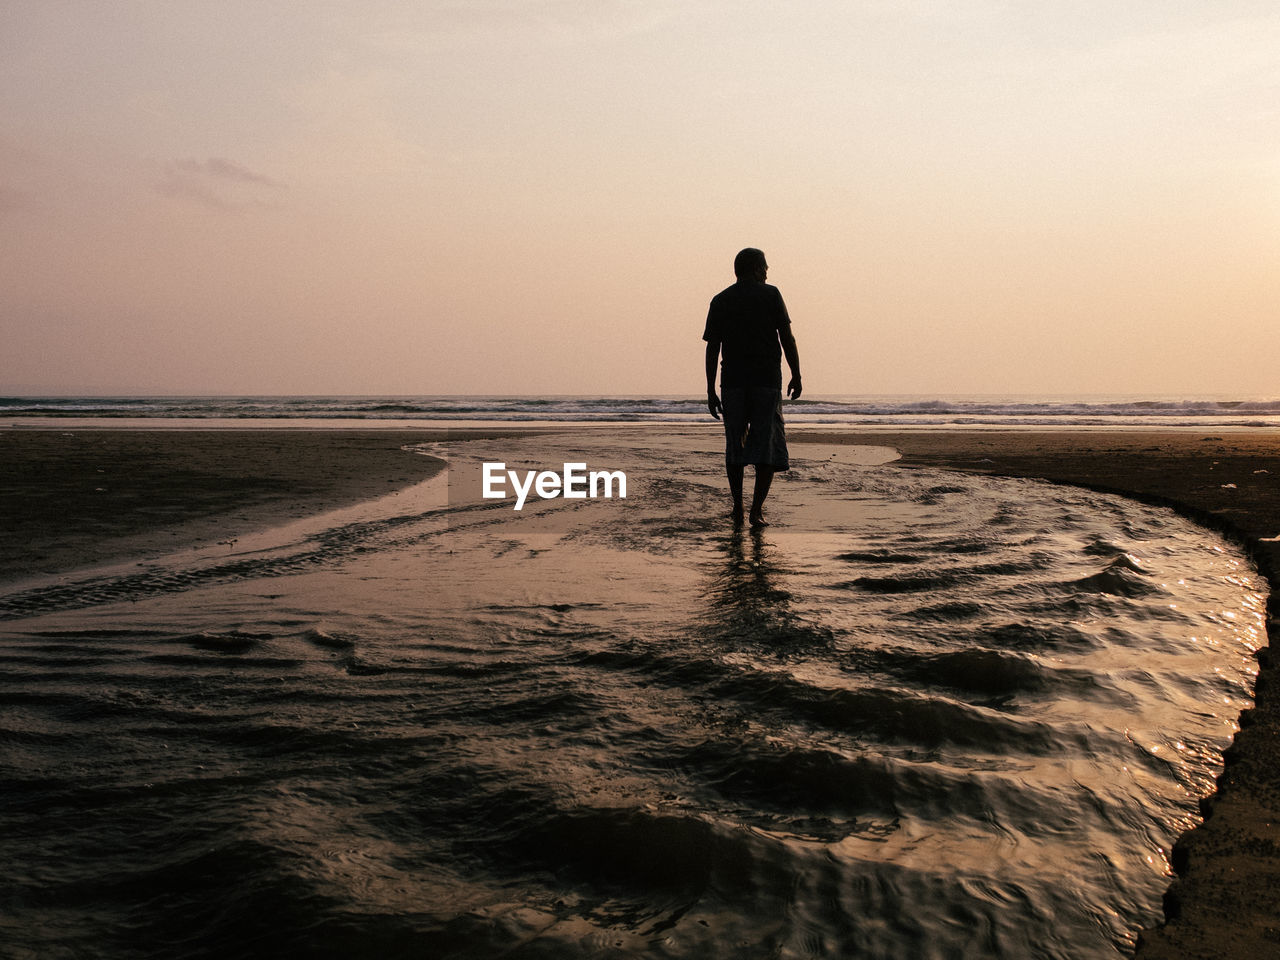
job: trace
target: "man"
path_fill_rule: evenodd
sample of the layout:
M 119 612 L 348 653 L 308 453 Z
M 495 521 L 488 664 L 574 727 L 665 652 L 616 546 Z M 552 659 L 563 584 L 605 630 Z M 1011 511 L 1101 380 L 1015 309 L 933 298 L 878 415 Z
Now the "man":
M 733 264 L 737 282 L 712 298 L 704 332 L 709 413 L 718 420 L 722 411 L 726 435 L 726 470 L 733 500 L 732 519 L 736 526 L 744 522 L 743 485 L 745 464 L 755 465 L 755 484 L 749 518 L 752 528 L 766 527 L 762 509 L 775 472 L 790 469 L 781 409 L 781 356 L 785 356 L 791 375 L 786 395 L 798 400 L 802 389 L 798 354 L 786 308 L 778 288 L 765 283 L 768 267 L 764 253 L 749 247 L 738 254 Z M 716 365 L 722 354 L 721 396 L 715 391 Z

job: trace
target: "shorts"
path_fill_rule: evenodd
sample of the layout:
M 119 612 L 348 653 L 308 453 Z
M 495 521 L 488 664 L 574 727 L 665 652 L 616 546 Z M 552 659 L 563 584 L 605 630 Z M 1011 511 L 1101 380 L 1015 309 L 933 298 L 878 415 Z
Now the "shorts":
M 721 390 L 722 413 L 726 436 L 726 464 L 730 466 L 754 465 L 771 467 L 775 471 L 789 470 L 789 459 L 781 406 L 782 393 L 780 388 L 762 387 L 726 387 Z

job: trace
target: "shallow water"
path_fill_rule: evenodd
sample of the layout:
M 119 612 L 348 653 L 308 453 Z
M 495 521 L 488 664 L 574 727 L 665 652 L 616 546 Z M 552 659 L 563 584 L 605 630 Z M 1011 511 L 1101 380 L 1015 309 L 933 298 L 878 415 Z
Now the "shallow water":
M 850 463 L 851 452 L 805 446 L 771 501 L 776 525 L 757 535 L 729 529 L 716 457 L 700 438 L 621 432 L 607 437 L 478 441 L 449 445 L 456 480 L 464 463 L 583 460 L 628 471 L 628 500 L 538 501 L 521 513 L 431 483 L 401 496 L 221 548 L 15 589 L 0 597 L 5 791 L 0 846 L 9 874 L 0 923 L 5 956 L 734 957 L 1115 957 L 1130 949 L 1137 930 L 1158 920 L 1171 842 L 1192 823 L 1252 689 L 1253 652 L 1262 641 L 1262 584 L 1238 552 L 1169 512 L 1071 488 Z

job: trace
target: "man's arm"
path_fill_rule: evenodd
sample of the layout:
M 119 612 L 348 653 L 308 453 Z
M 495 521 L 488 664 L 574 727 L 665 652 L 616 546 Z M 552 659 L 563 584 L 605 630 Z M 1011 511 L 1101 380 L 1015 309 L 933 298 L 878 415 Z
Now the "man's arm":
M 720 420 L 721 401 L 715 390 L 717 366 L 721 344 L 717 341 L 708 341 L 706 346 L 705 363 L 707 386 L 707 402 L 708 410 L 715 419 Z
M 801 396 L 802 388 L 799 357 L 796 342 L 789 324 L 779 330 L 779 339 L 786 361 L 791 372 L 791 378 L 787 388 L 787 396 L 792 399 L 797 399 Z

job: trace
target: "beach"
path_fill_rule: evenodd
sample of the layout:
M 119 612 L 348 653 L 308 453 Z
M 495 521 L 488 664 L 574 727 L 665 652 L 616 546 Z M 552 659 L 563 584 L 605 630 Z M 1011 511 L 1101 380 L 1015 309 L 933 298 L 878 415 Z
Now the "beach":
M 164 426 L 118 429 L 103 421 L 76 421 L 78 428 L 0 430 L 0 581 L 161 554 L 181 547 L 208 544 L 384 495 L 434 476 L 444 464 L 428 456 L 405 456 L 402 446 L 468 435 L 470 430 L 385 428 L 356 430 L 326 427 L 222 428 Z M 503 436 L 503 429 L 487 429 L 485 436 Z
M 533 444 L 511 428 L 468 432 L 392 427 L 375 430 L 282 429 L 126 430 L 86 426 L 78 422 L 53 430 L 12 429 L 0 432 L 0 488 L 4 490 L 0 548 L 0 587 L 8 587 L 7 627 L 20 632 L 31 617 L 40 627 L 21 637 L 25 657 L 61 655 L 75 644 L 109 646 L 100 658 L 147 656 L 139 636 L 154 636 L 168 660 L 198 671 L 230 669 L 231 662 L 263 662 L 253 682 L 268 689 L 271 671 L 298 671 L 301 676 L 333 661 L 346 677 L 390 677 L 410 668 L 395 650 L 396 631 L 369 636 L 371 617 L 390 623 L 411 621 L 403 599 L 406 584 L 421 581 L 435 613 L 408 631 L 481 629 L 503 638 L 510 649 L 487 662 L 488 653 L 458 649 L 446 665 L 447 646 L 431 646 L 424 677 L 484 675 L 496 687 L 524 654 L 516 651 L 528 635 L 550 644 L 581 642 L 587 650 L 584 663 L 567 651 L 557 670 L 617 667 L 625 674 L 646 670 L 667 679 L 674 673 L 722 670 L 744 654 L 730 644 L 723 623 L 734 623 L 738 638 L 761 628 L 792 645 L 788 670 L 844 663 L 860 634 L 856 616 L 846 622 L 823 615 L 836 607 L 802 603 L 797 583 L 835 594 L 832 571 L 859 563 L 859 595 L 875 594 L 888 621 L 923 612 L 900 606 L 900 593 L 926 594 L 910 577 L 870 576 L 867 567 L 897 563 L 892 554 L 873 546 L 841 552 L 835 545 L 839 532 L 873 545 L 911 526 L 943 525 L 967 499 L 991 504 L 1034 488 L 984 484 L 983 477 L 1039 479 L 1101 492 L 1098 502 L 1069 492 L 1049 495 L 1042 515 L 1006 518 L 1030 552 L 958 570 L 948 554 L 931 559 L 921 545 L 918 565 L 941 586 L 964 590 L 974 575 L 1033 579 L 1050 559 L 1033 542 L 1054 515 L 1089 528 L 1077 538 L 1102 550 L 1128 530 L 1123 512 L 1106 494 L 1118 494 L 1158 510 L 1131 522 L 1146 533 L 1132 533 L 1137 543 L 1170 536 L 1185 546 L 1150 547 L 1151 560 L 1105 567 L 1110 594 L 1146 602 L 1143 563 L 1156 564 L 1164 550 L 1198 551 L 1194 530 L 1164 526 L 1161 510 L 1168 507 L 1206 528 L 1234 543 L 1269 579 L 1280 559 L 1271 540 L 1280 534 L 1280 502 L 1271 485 L 1280 477 L 1280 434 L 1273 431 L 987 430 L 824 430 L 814 427 L 792 432 L 796 457 L 812 461 L 794 476 L 778 481 L 776 525 L 760 539 L 734 539 L 719 511 L 724 503 L 715 485 L 717 437 L 713 429 L 682 428 L 674 441 L 662 427 L 629 427 L 578 438 L 566 427 Z M 771 903 L 762 892 L 726 894 L 735 881 L 718 873 L 725 857 L 768 863 L 778 848 L 753 846 L 715 819 L 687 784 L 663 792 L 651 781 L 627 786 L 628 764 L 603 761 L 613 749 L 608 734 L 592 737 L 585 729 L 564 733 L 558 757 L 571 757 L 588 742 L 594 752 L 582 767 L 598 771 L 588 790 L 614 798 L 612 805 L 565 808 L 550 786 L 557 771 L 538 771 L 537 788 L 527 783 L 508 795 L 497 789 L 467 797 L 460 766 L 449 768 L 422 785 L 439 793 L 441 782 L 452 783 L 456 804 L 446 798 L 431 815 L 454 819 L 460 831 L 480 831 L 485 817 L 502 820 L 508 804 L 544 804 L 553 811 L 535 829 L 524 823 L 513 827 L 520 879 L 560 872 L 556 850 L 574 847 L 583 835 L 619 855 L 631 873 L 647 876 L 660 904 L 655 913 L 629 924 L 625 916 L 638 902 L 607 866 L 581 853 L 572 864 L 577 875 L 605 875 L 612 898 L 574 907 L 538 901 L 503 907 L 477 885 L 469 895 L 458 892 L 476 881 L 431 880 L 454 904 L 421 923 L 445 956 L 481 955 L 482 944 L 526 943 L 524 956 L 570 947 L 587 955 L 592 942 L 626 956 L 650 947 L 664 930 L 697 947 L 696 930 L 712 930 L 716 938 L 701 943 L 703 949 L 729 935 L 795 937 L 800 927 L 819 937 L 810 954 L 822 955 L 839 943 L 865 943 L 874 951 L 893 941 L 878 931 L 840 929 L 845 921 L 817 912 L 787 929 L 752 930 L 742 919 L 716 921 L 715 914 L 689 907 L 709 888 L 725 901 Z M 1168 925 L 1135 902 L 1131 916 L 1144 918 L 1139 957 L 1261 957 L 1275 936 L 1274 905 L 1266 892 L 1277 865 L 1272 814 L 1279 793 L 1275 707 L 1270 701 L 1269 662 L 1265 648 L 1257 656 L 1256 706 L 1234 714 L 1242 729 L 1228 750 L 1216 793 L 1205 779 L 1214 761 L 1175 776 L 1168 796 L 1204 786 L 1206 823 L 1181 837 L 1168 855 L 1177 876 L 1163 902 Z M 889 812 L 876 813 L 877 798 L 867 798 L 868 811 L 858 827 L 820 804 L 799 818 L 779 811 L 787 802 L 812 803 L 764 782 L 768 770 L 823 779 L 822 769 L 844 776 L 813 733 L 802 736 L 786 763 L 759 756 L 748 774 L 733 771 L 734 758 L 701 744 L 689 755 L 674 753 L 664 761 L 678 768 L 692 756 L 725 768 L 714 789 L 751 810 L 738 814 L 752 830 L 799 836 L 804 841 L 778 840 L 795 858 L 795 876 L 816 877 L 826 868 L 807 851 L 853 843 L 852 859 L 867 864 L 870 849 L 895 849 L 894 870 L 917 870 L 913 844 L 924 844 L 923 834 L 907 844 Z M 576 455 L 647 464 L 627 502 L 584 504 L 579 518 L 567 510 L 536 512 L 527 524 L 453 492 L 432 488 L 445 460 L 461 467 L 472 442 L 485 444 L 473 455 L 531 462 L 542 447 L 566 458 Z M 727 673 L 709 689 L 747 699 L 754 689 L 785 726 L 787 709 L 826 730 L 834 713 L 871 694 L 859 686 L 821 693 L 785 686 L 776 665 L 761 672 L 757 663 L 750 680 Z M 1028 678 L 1029 656 L 1021 650 L 1000 655 L 995 663 L 1015 674 L 1007 690 L 969 690 L 958 701 L 929 708 L 956 712 L 951 722 L 998 724 L 1010 701 L 1059 682 L 1048 674 Z M 424 893 L 383 861 L 376 870 L 368 864 L 377 856 L 364 848 L 347 856 L 315 853 L 316 861 L 328 864 L 325 884 L 336 884 L 345 871 L 356 877 L 360 889 L 374 888 L 386 916 L 414 917 L 424 910 L 398 888 Z M 682 618 L 709 653 L 695 665 L 678 660 L 676 636 L 669 652 L 636 649 L 605 638 L 618 618 L 632 622 L 638 635 L 661 637 L 669 617 Z M 586 723 L 600 705 L 575 702 L 587 695 L 577 688 L 543 701 L 526 689 L 508 707 L 545 712 L 534 726 Z M 947 737 L 905 747 L 881 732 L 888 779 L 904 777 L 904 765 L 949 748 Z M 909 669 L 919 688 L 909 698 L 914 704 L 927 692 L 929 676 L 947 685 L 955 676 L 933 673 L 939 663 L 966 664 L 964 650 L 930 650 Z M 270 808 L 303 811 L 296 825 L 336 815 L 297 785 L 307 779 L 271 793 Z M 654 863 L 635 851 L 653 841 L 699 851 L 685 864 Z M 1010 860 L 1012 873 L 1032 889 L 1038 860 L 1025 852 L 1040 843 L 1027 825 L 1022 854 Z M 276 717 L 269 726 L 248 731 L 252 751 L 271 751 L 269 727 L 289 739 L 310 735 Z M 654 720 L 672 709 L 700 714 L 708 708 L 688 691 L 704 681 L 688 679 L 677 702 L 654 702 Z M 333 512 L 341 519 L 320 523 L 293 543 L 270 542 L 271 529 L 302 523 Z M 608 711 L 603 715 L 619 727 L 620 754 L 633 750 L 641 767 L 655 759 L 628 739 L 639 734 Z M 211 790 L 206 777 L 171 770 L 173 795 L 185 802 L 195 780 Z M 50 730 L 32 721 L 33 727 L 10 732 L 24 750 L 35 750 Z M 895 874 L 882 882 L 894 890 L 920 892 L 945 878 L 906 879 Z M 937 541 L 971 546 L 986 520 L 976 515 L 971 526 Z M 704 720 L 727 737 L 743 736 L 741 717 L 727 716 Z M 1072 670 L 1087 670 L 1091 638 L 1077 636 Z M 1018 943 L 1019 933 L 995 925 L 980 944 Z M 493 776 L 491 759 L 471 759 L 466 776 L 482 781 Z M 386 749 L 385 738 L 376 745 L 344 741 L 318 745 L 317 750 Z M 828 550 L 821 572 L 805 578 L 806 552 Z M 1159 619 L 1160 596 L 1152 592 L 1148 612 L 1117 611 L 1117 615 Z M 50 708 L 35 687 L 18 698 L 25 709 Z M 359 579 L 360 615 L 338 599 Z M 1022 721 L 1000 733 L 1001 738 L 1027 739 L 1033 728 Z M 629 601 L 611 608 L 599 585 L 608 582 Z M 500 734 L 486 731 L 491 751 L 516 750 L 517 735 L 506 748 Z M 1100 709 L 1099 722 L 1135 694 L 1126 691 Z M 1058 749 L 1040 746 L 1016 758 L 1016 764 L 1041 763 L 1033 758 Z M 462 860 L 493 858 L 496 854 L 478 841 Z M 1087 514 L 1102 512 L 1118 533 L 1106 535 Z M 391 507 L 360 513 L 364 505 L 390 497 L 403 497 Z M 258 943 L 284 944 L 280 932 L 257 930 Z M 28 776 L 23 795 L 36 804 L 42 787 Z M 164 558 L 180 550 L 196 551 L 198 558 L 177 564 Z M 646 800 L 618 815 L 620 798 L 635 794 Z M 1134 931 L 1109 933 L 1100 943 L 1126 944 Z M 978 486 L 953 485 L 941 480 L 956 470 Z M 975 908 L 952 890 L 957 918 Z M 30 881 L 26 902 L 41 903 L 41 882 Z M 829 890 L 815 889 L 805 908 L 829 901 Z M 748 646 L 752 658 L 767 665 L 776 654 Z M 412 925 L 406 920 L 396 947 L 408 950 Z M 616 944 L 594 939 L 603 931 L 624 929 Z M 415 701 L 410 685 L 381 694 Z M 1051 893 L 1039 891 L 1046 899 L 1031 914 L 1052 914 Z M 1187 815 L 1169 812 L 1161 829 L 1173 829 Z M 886 650 L 875 669 L 901 669 Z M 666 560 L 672 544 L 683 544 L 688 557 Z M 1150 619 L 1138 619 L 1134 636 L 1146 629 L 1164 629 Z M 276 600 L 276 584 L 298 584 L 296 591 Z M 1156 871 L 1142 881 L 1154 888 L 1169 885 Z M 959 769 L 980 759 L 956 756 L 945 760 Z M 920 929 L 906 935 L 926 938 L 938 932 L 922 921 Z M 1089 622 L 1101 622 L 1109 606 L 1091 608 Z M 1062 701 L 1062 722 L 1068 726 L 1073 695 Z M 684 483 L 690 464 L 698 464 L 698 484 Z M 1224 668 L 1249 674 L 1248 657 Z M 685 874 L 707 873 L 695 892 Z M 706 584 L 707 560 L 723 570 Z M 380 817 L 400 820 L 408 813 L 388 808 Z M 166 926 L 163 935 L 178 943 L 182 931 Z M 103 713 L 120 717 L 126 705 L 115 703 Z M 154 895 L 154 878 L 134 882 Z M 898 460 L 874 453 L 887 447 L 897 452 Z M 958 619 L 951 630 L 970 630 L 969 621 Z M 842 461 L 841 449 L 861 451 L 858 456 Z M 1130 555 L 1117 547 L 1106 562 Z M 644 461 L 624 459 L 643 447 Z M 431 563 L 407 572 L 422 555 Z M 1265 585 L 1247 582 L 1249 592 L 1265 591 Z M 72 804 L 72 787 L 63 786 L 65 803 Z M 715 818 L 738 808 L 714 807 Z M 200 946 L 187 943 L 187 954 L 200 955 Z M 813 491 L 836 491 L 823 502 Z M 275 844 L 254 833 L 254 845 Z M 1054 614 L 1045 613 L 1045 630 L 1051 630 Z M 476 814 L 467 804 L 490 803 Z M 36 660 L 17 658 L 27 671 Z M 1275 613 L 1267 597 L 1266 623 Z M 711 614 L 695 612 L 710 602 Z M 1005 517 L 996 506 L 987 516 Z M 152 875 L 139 865 L 137 878 Z M 868 713 L 868 724 L 885 703 Z M 165 877 L 179 869 L 170 862 Z M 1046 845 L 1046 863 L 1055 856 Z M 405 741 L 415 757 L 420 749 Z M 187 607 L 204 604 L 194 615 Z
M 1103 489 L 1171 507 L 1243 545 L 1264 576 L 1274 585 L 1280 566 L 1280 446 L 1276 431 L 1062 431 L 1044 432 L 949 432 L 895 435 L 891 441 L 878 432 L 837 437 L 812 431 L 813 439 L 842 442 L 888 442 L 904 454 L 904 463 L 945 465 L 951 468 L 1042 479 Z M 1172 859 L 1178 876 L 1165 899 L 1169 925 L 1145 932 L 1137 956 L 1165 958 L 1251 958 L 1274 952 L 1279 925 L 1273 891 L 1280 872 L 1276 826 L 1280 803 L 1280 710 L 1272 694 L 1275 674 L 1269 649 L 1260 652 L 1256 706 L 1241 717 L 1242 730 L 1226 755 L 1227 766 L 1219 780 L 1218 791 L 1202 805 L 1207 821 L 1181 839 Z M 1274 630 L 1278 599 L 1274 591 L 1268 599 L 1268 629 Z

